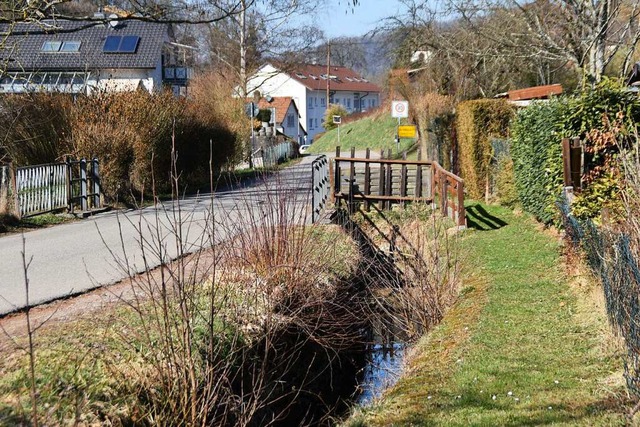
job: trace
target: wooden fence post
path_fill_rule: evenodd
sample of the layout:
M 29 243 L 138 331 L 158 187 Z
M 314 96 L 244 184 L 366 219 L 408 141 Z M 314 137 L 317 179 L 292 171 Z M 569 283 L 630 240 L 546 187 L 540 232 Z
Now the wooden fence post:
M 386 169 L 384 164 L 380 162 L 379 181 L 379 185 L 378 192 L 380 196 L 384 196 L 385 194 L 386 177 L 385 176 Z M 380 200 L 377 207 L 381 210 L 383 210 L 385 205 L 384 201 Z M 380 155 L 380 159 L 384 159 L 384 149 L 382 149 Z
M 22 217 L 21 212 L 19 201 L 18 189 L 17 180 L 17 167 L 12 163 L 10 163 L 9 172 L 9 177 L 11 188 L 13 203 L 13 211 L 15 216 L 19 219 Z
M 95 209 L 101 207 L 101 190 L 99 170 L 99 162 L 97 158 L 93 158 L 91 164 L 92 162 L 91 172 L 92 176 L 92 180 L 93 206 L 91 206 Z
M 334 195 L 335 207 L 338 208 L 340 203 L 341 189 L 341 169 L 339 160 L 334 160 L 335 164 L 334 179 Z M 340 146 L 336 146 L 336 159 L 340 157 Z
M 350 154 L 351 161 L 350 162 L 349 178 L 348 201 L 348 209 L 350 214 L 354 214 L 356 210 L 356 207 L 354 199 L 354 193 L 356 185 L 355 178 L 355 163 L 353 159 L 355 158 L 355 147 L 351 147 Z
M 371 184 L 370 179 L 371 181 L 370 170 L 370 165 L 367 161 L 365 164 L 364 181 L 364 195 L 369 196 L 371 192 Z M 368 213 L 370 210 L 370 202 L 367 200 L 365 200 L 365 209 Z M 366 150 L 365 157 L 366 159 L 370 159 L 370 150 L 368 147 Z
M 81 189 L 81 208 L 83 212 L 88 210 L 87 183 L 87 162 L 85 158 L 80 159 Z

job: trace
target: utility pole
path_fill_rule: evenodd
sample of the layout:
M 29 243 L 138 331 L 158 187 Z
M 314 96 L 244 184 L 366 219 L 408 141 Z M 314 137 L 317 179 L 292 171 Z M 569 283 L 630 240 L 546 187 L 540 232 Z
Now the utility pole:
M 330 41 L 328 41 L 327 44 L 327 70 L 326 74 L 327 80 L 326 78 L 327 83 L 326 88 L 326 106 L 327 110 L 329 108 L 330 94 L 330 83 L 331 79 L 330 77 L 331 73 L 330 72 L 331 52 L 331 48 Z

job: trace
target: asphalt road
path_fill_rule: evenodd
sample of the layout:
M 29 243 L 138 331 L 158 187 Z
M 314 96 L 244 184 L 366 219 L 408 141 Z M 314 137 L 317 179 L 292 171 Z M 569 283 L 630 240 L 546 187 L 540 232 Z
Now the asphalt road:
M 311 162 L 314 156 L 307 156 L 300 164 L 286 169 L 276 175 L 244 187 L 202 195 L 139 210 L 108 212 L 84 220 L 0 238 L 0 316 L 23 308 L 84 292 L 97 287 L 115 283 L 128 276 L 130 272 L 141 272 L 174 258 L 179 254 L 195 252 L 229 237 L 251 222 L 260 222 L 276 210 L 301 222 L 310 221 Z M 29 301 L 27 304 L 22 253 L 23 247 L 28 265 Z

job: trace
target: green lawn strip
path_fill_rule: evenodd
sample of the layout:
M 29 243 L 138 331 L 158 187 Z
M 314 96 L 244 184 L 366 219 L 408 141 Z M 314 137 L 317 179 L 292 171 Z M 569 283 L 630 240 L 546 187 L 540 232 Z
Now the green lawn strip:
M 336 146 L 340 145 L 342 152 L 347 153 L 349 149 L 353 147 L 357 150 L 362 150 L 369 148 L 378 152 L 382 149 L 392 149 L 395 155 L 397 150 L 395 139 L 397 120 L 386 115 L 368 117 L 349 123 L 340 126 L 340 141 L 338 144 L 338 128 L 334 129 L 325 133 L 315 140 L 308 150 L 309 153 L 314 153 L 335 152 Z M 400 150 L 407 150 L 414 145 L 414 140 L 410 139 L 401 139 Z
M 485 426 L 561 424 L 568 425 L 624 425 L 624 418 L 612 395 L 621 390 L 621 382 L 610 385 L 611 378 L 620 378 L 621 363 L 615 346 L 604 346 L 605 317 L 595 309 L 586 292 L 581 293 L 571 286 L 562 266 L 558 239 L 541 231 L 528 216 L 516 216 L 502 207 L 484 206 L 487 214 L 483 220 L 495 223 L 495 217 L 507 223 L 504 227 L 482 231 L 469 231 L 461 243 L 467 252 L 463 273 L 463 292 L 459 301 L 440 326 L 419 343 L 408 363 L 407 373 L 376 407 L 365 410 L 363 417 L 354 417 L 353 425 L 410 425 Z M 486 283 L 486 291 L 477 284 Z

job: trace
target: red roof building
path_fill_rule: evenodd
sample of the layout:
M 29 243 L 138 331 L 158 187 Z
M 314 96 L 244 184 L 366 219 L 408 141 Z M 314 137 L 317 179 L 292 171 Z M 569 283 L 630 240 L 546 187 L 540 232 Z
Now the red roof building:
M 274 98 L 288 97 L 294 101 L 300 113 L 300 123 L 308 133 L 309 142 L 312 142 L 314 135 L 324 131 L 323 123 L 324 115 L 329 104 L 338 104 L 342 106 L 349 112 L 362 112 L 379 106 L 381 99 L 381 89 L 376 85 L 352 70 L 344 67 L 308 64 L 285 65 L 274 63 L 269 63 L 260 68 L 249 80 L 247 87 L 250 94 L 258 90 L 263 97 L 270 96 Z

